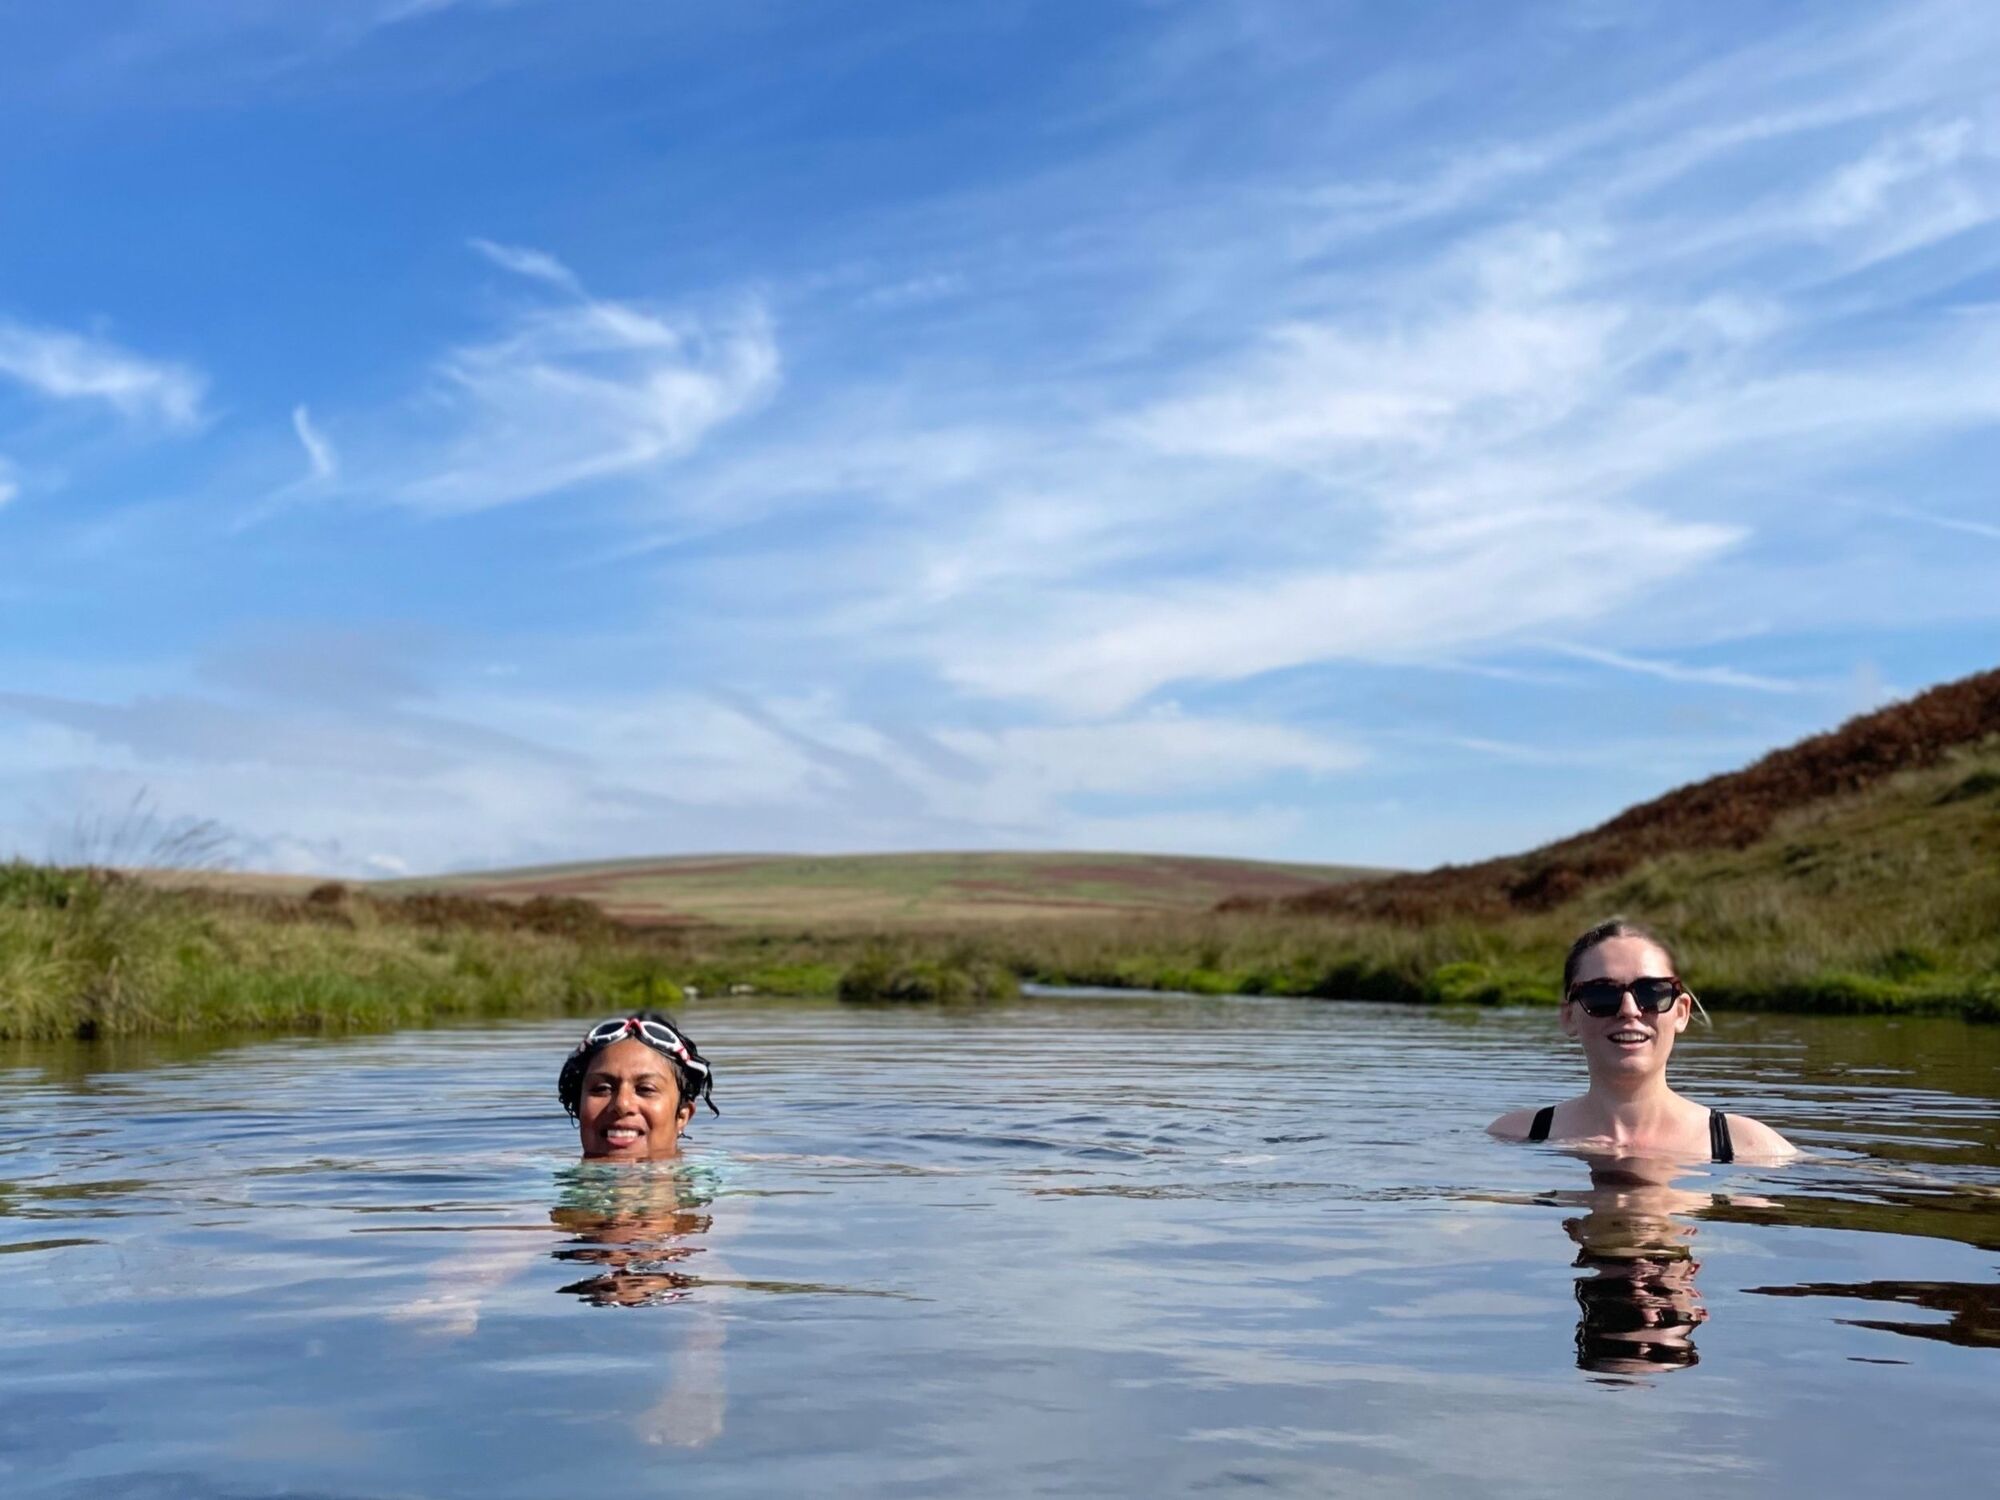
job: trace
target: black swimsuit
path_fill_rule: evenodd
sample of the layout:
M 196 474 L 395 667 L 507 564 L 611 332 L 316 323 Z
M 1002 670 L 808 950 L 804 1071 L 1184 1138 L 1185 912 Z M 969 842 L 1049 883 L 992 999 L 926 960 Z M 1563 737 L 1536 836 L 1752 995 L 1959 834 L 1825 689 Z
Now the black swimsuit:
M 1719 1110 L 1710 1109 L 1709 1118 L 1709 1131 L 1713 1161 L 1720 1163 L 1732 1162 L 1734 1157 L 1733 1144 L 1726 1114 Z M 1549 1138 L 1556 1106 L 1548 1106 L 1539 1110 L 1533 1119 L 1527 1140 L 1531 1142 L 1544 1142 Z

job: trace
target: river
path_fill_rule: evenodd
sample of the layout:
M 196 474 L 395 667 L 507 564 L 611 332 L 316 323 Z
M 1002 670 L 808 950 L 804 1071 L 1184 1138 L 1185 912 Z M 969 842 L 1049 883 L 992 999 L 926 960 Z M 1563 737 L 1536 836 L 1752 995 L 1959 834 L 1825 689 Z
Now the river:
M 1674 1070 L 1683 1092 L 1774 1123 L 1807 1152 L 1786 1167 L 1700 1166 L 1672 1181 L 1622 1180 L 1557 1149 L 1494 1143 L 1482 1128 L 1500 1110 L 1574 1093 L 1582 1068 L 1546 1013 L 1455 1011 L 1272 999 L 1062 994 L 969 1011 L 756 1000 L 697 1004 L 684 1018 L 716 1066 L 720 1118 L 700 1117 L 679 1165 L 579 1168 L 553 1077 L 584 1023 L 563 1019 L 345 1038 L 6 1045 L 0 1061 L 0 1485 L 10 1497 L 728 1495 L 1020 1496 L 1633 1494 L 1682 1483 L 1707 1496 L 1880 1496 L 1917 1483 L 1984 1493 L 2000 1459 L 2000 1030 L 1944 1021 L 1725 1015 L 1683 1039 Z

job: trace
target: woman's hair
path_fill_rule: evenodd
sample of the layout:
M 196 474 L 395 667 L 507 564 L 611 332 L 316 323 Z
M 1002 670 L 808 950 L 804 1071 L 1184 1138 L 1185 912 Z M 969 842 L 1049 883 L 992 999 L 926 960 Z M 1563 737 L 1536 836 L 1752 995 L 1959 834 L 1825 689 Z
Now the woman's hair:
M 572 1120 L 578 1117 L 583 1082 L 592 1060 L 605 1048 L 628 1036 L 646 1043 L 668 1060 L 673 1067 L 681 1104 L 691 1109 L 697 1100 L 707 1104 L 712 1114 L 720 1114 L 712 1099 L 712 1071 L 690 1067 L 682 1059 L 654 1044 L 638 1031 L 600 1041 L 580 1044 L 563 1063 L 557 1083 L 558 1098 Z M 630 1012 L 631 1019 L 655 1022 L 669 1028 L 680 1037 L 690 1056 L 698 1061 L 706 1062 L 692 1037 L 679 1022 L 665 1012 L 653 1009 Z
M 1642 925 L 1620 917 L 1614 917 L 1590 927 L 1576 939 L 1567 952 L 1562 979 L 1562 994 L 1567 997 L 1577 970 L 1586 954 L 1604 942 L 1619 938 L 1635 938 L 1646 942 L 1659 949 L 1677 971 L 1678 965 L 1671 948 L 1657 933 Z

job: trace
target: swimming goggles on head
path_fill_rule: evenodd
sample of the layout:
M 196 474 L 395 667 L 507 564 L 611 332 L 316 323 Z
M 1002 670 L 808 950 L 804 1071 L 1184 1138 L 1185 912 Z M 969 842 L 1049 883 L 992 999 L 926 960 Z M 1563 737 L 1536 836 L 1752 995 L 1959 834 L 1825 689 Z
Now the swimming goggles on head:
M 709 1064 L 694 1055 L 680 1035 L 667 1025 L 640 1017 L 632 1016 L 600 1022 L 587 1033 L 583 1045 L 588 1046 L 615 1041 L 625 1037 L 635 1037 L 665 1051 L 704 1076 L 710 1073 Z

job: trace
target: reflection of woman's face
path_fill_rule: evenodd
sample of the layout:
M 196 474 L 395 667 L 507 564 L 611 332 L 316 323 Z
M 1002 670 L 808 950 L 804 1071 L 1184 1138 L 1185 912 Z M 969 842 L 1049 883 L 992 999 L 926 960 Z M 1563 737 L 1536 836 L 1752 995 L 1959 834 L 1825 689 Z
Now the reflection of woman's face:
M 1636 1373 L 1661 1368 L 1685 1367 L 1700 1362 L 1692 1334 L 1707 1316 L 1693 1282 L 1697 1264 L 1691 1260 L 1665 1261 L 1593 1262 L 1586 1256 L 1578 1262 L 1593 1273 L 1577 1280 L 1576 1295 L 1580 1310 L 1576 1342 L 1579 1367 L 1601 1373 Z
M 698 1278 L 672 1267 L 699 1252 L 701 1236 L 709 1230 L 712 1219 L 701 1202 L 685 1197 L 680 1184 L 642 1178 L 629 1185 L 637 1191 L 620 1190 L 603 1206 L 559 1205 L 551 1211 L 551 1222 L 576 1238 L 554 1252 L 555 1259 L 600 1268 L 597 1274 L 560 1288 L 567 1294 L 583 1297 L 595 1305 L 645 1306 L 679 1299 L 699 1283 Z
M 1684 992 L 1665 1013 L 1642 1011 L 1630 994 L 1625 995 L 1616 1014 L 1603 1018 L 1592 1017 L 1566 995 L 1559 1011 L 1563 1031 L 1581 1040 L 1593 1077 L 1636 1080 L 1664 1070 L 1676 1037 L 1687 1026 L 1691 1003 Z M 1599 978 L 1628 982 L 1647 977 L 1666 977 L 1675 974 L 1670 959 L 1657 945 L 1637 937 L 1615 937 L 1598 944 L 1583 955 L 1571 985 Z
M 659 1159 L 676 1155 L 678 1138 L 694 1112 L 691 1104 L 683 1105 L 674 1068 L 663 1055 L 643 1042 L 629 1037 L 606 1046 L 591 1060 L 582 1082 L 578 1106 L 581 1152 L 586 1159 L 627 1160 Z
M 1580 1311 L 1576 1334 L 1578 1366 L 1599 1373 L 1626 1374 L 1698 1363 L 1693 1334 L 1707 1316 L 1694 1282 L 1698 1266 L 1692 1254 L 1693 1227 L 1673 1217 L 1675 1210 L 1690 1211 L 1709 1201 L 1706 1196 L 1648 1183 L 1628 1172 L 1593 1166 L 1589 1213 L 1566 1221 L 1565 1229 L 1580 1248 L 1575 1292 Z

